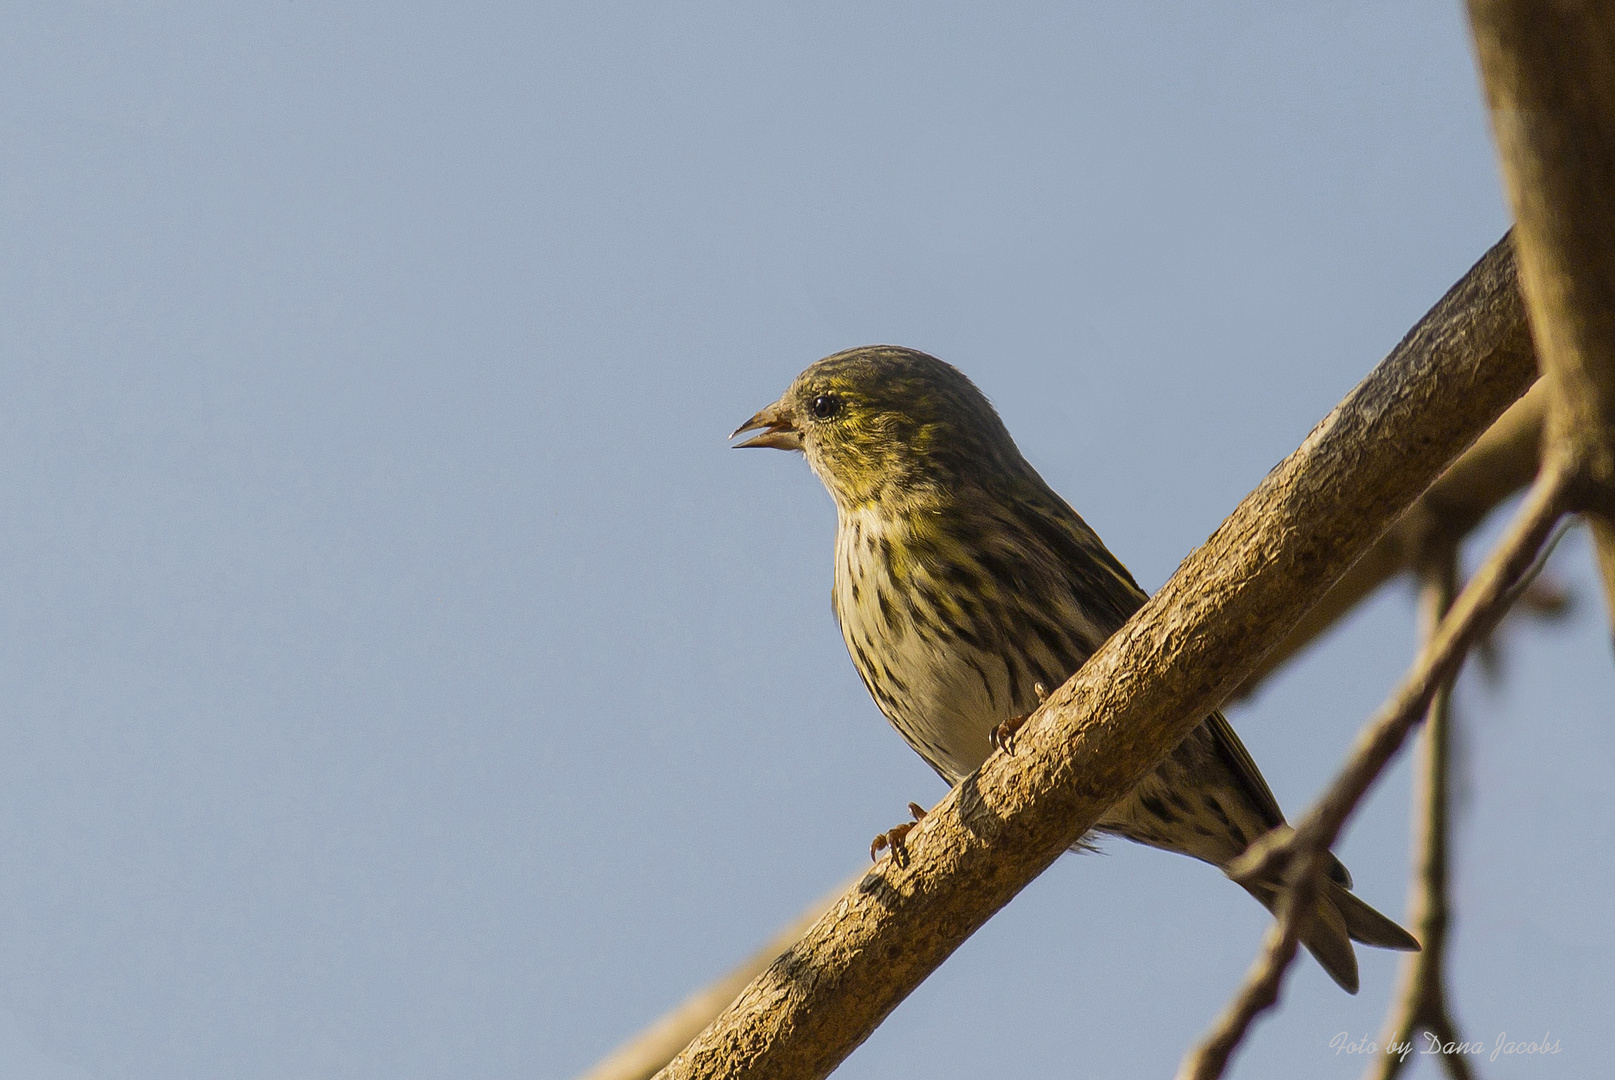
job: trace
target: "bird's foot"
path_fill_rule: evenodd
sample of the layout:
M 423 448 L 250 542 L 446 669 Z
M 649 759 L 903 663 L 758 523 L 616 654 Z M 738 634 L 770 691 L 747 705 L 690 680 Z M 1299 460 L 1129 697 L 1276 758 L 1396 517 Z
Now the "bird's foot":
M 926 811 L 916 803 L 910 802 L 908 808 L 914 820 L 895 827 L 875 837 L 871 844 L 870 853 L 872 861 L 876 860 L 880 851 L 889 850 L 892 863 L 899 868 L 907 867 L 909 860 L 909 856 L 906 844 L 906 836 L 926 815 Z
M 1032 714 L 1028 713 L 1020 716 L 1012 717 L 1003 721 L 993 729 L 989 736 L 992 746 L 1010 756 L 1014 756 L 1014 744 L 1015 736 L 1028 720 Z
M 989 736 L 992 746 L 1013 757 L 1015 736 L 1030 718 L 1033 713 L 1029 713 L 1007 719 L 995 727 Z M 1048 692 L 1042 682 L 1034 683 L 1034 690 L 1040 705 L 1047 700 Z

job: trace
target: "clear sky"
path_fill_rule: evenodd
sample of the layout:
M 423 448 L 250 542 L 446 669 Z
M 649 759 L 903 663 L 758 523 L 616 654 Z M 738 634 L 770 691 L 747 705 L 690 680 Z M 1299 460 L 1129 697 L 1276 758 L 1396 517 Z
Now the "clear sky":
M 996 402 L 1024 452 L 1153 588 L 1507 227 L 1459 6 L 1450 2 L 1264 3 L 363 4 L 6 3 L 0 76 L 0 1078 L 565 1078 L 757 945 L 812 898 L 866 863 L 869 838 L 945 792 L 866 699 L 829 613 L 832 505 L 799 459 L 727 449 L 724 436 L 819 355 L 871 341 L 919 346 L 965 368 Z M 1472 673 L 1463 685 L 1454 1003 L 1467 1034 L 1558 1037 L 1559 1057 L 1486 1065 L 1487 1076 L 1606 1076 L 1613 1055 L 1615 680 L 1583 535 L 1576 533 L 1550 567 L 1583 601 L 1566 623 L 1513 629 L 1496 686 Z M 1265 913 L 1210 866 L 1120 843 L 1060 862 L 961 950 L 845 1064 L 841 1077 L 1164 1076 L 1221 1005 L 1257 946 Z M 1284 806 L 1297 814 L 1322 785 L 1413 649 L 1412 600 L 1393 586 L 1232 717 Z M 1377 1033 L 1396 964 L 1365 950 L 1362 994 L 1349 999 L 1307 958 L 1237 1064 L 1237 1076 L 1356 1077 L 1364 1063 L 1328 1049 L 1332 1035 Z M 1406 885 L 1406 761 L 1375 792 L 1340 849 L 1367 900 L 1400 915 Z

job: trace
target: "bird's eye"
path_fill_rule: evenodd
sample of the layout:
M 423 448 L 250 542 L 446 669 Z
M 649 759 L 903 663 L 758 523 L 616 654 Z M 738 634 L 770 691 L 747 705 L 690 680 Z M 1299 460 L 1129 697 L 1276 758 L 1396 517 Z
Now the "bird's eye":
M 812 415 L 817 419 L 824 420 L 833 416 L 841 409 L 841 401 L 837 396 L 830 394 L 822 394 L 814 398 L 810 407 Z

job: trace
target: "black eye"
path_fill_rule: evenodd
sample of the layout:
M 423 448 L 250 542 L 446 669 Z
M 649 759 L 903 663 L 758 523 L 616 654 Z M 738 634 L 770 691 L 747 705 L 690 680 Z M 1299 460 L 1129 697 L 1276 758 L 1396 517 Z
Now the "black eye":
M 841 409 L 841 401 L 837 396 L 830 394 L 821 394 L 812 401 L 810 408 L 812 415 L 817 419 L 824 420 L 833 416 Z

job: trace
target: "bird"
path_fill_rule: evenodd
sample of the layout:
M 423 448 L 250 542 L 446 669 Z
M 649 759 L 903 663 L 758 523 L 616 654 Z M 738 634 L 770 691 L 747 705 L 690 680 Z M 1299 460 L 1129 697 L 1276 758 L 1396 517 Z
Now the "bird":
M 734 447 L 800 451 L 831 496 L 837 511 L 832 606 L 852 661 L 879 710 L 916 752 L 951 786 L 973 772 L 995 751 L 1013 752 L 1015 732 L 1051 689 L 1064 683 L 1148 598 L 1130 573 L 1085 522 L 1025 460 L 991 402 L 962 371 L 926 353 L 896 345 L 871 345 L 836 353 L 806 367 L 778 400 L 754 414 L 729 437 L 758 432 Z M 1095 831 L 1196 858 L 1226 870 L 1259 836 L 1288 826 L 1270 787 L 1227 719 L 1219 710 L 1206 717 L 1156 769 L 1097 821 Z M 1413 952 L 1420 946 L 1412 935 L 1352 893 L 1352 877 L 1331 853 L 1312 910 L 1302 922 L 1301 940 L 1339 986 L 1356 994 L 1359 980 L 1353 942 Z M 1242 885 L 1271 911 L 1283 888 L 1282 870 Z M 909 824 L 876 838 L 870 855 L 886 847 L 901 862 Z

